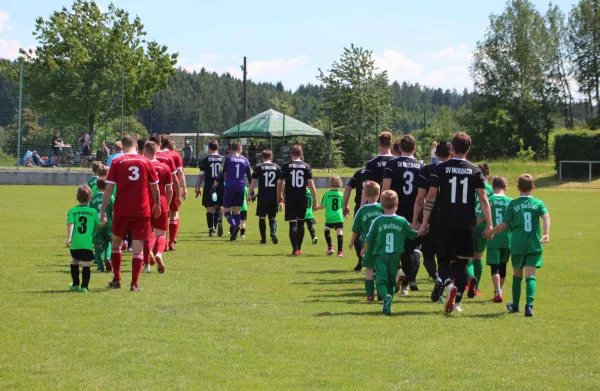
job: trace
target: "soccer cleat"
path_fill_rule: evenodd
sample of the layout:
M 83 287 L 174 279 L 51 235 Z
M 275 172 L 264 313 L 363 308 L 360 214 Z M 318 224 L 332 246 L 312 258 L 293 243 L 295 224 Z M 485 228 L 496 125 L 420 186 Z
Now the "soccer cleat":
M 461 304 L 462 303 L 456 303 L 453 311 L 456 312 L 463 312 L 463 310 Z
M 386 294 L 384 298 L 383 309 L 383 313 L 386 315 L 391 315 L 392 311 L 391 309 L 392 301 L 392 297 L 390 294 Z
M 147 264 L 143 265 L 143 270 L 141 270 L 145 273 L 150 273 L 151 271 L 150 265 L 145 265 Z
M 168 247 L 168 251 L 176 251 L 176 249 L 174 245 L 175 244 L 170 244 Z
M 79 292 L 81 288 L 80 287 L 79 285 L 70 284 L 69 287 L 70 290 L 74 292 Z
M 121 282 L 120 280 L 116 280 L 112 279 L 114 280 L 109 281 L 108 286 L 112 289 L 120 289 L 121 287 Z
M 494 296 L 494 298 L 492 300 L 493 303 L 502 303 L 503 301 L 503 297 L 501 293 L 499 294 Z
M 151 250 L 149 254 L 149 259 L 150 265 L 155 265 L 156 263 L 154 254 L 153 254 Z
M 400 292 L 401 285 L 404 280 L 405 280 L 406 276 L 402 269 L 399 269 L 396 276 L 395 292 Z
M 267 244 L 266 240 L 262 240 L 259 242 L 260 243 L 258 244 L 265 245 Z
M 238 226 L 234 227 L 230 237 L 230 241 L 234 241 L 237 240 L 237 236 L 240 230 L 240 228 L 241 227 Z
M 367 299 L 368 302 L 374 302 L 374 296 L 368 296 Z
M 128 247 L 127 250 L 127 252 L 133 252 L 132 248 L 130 247 Z
M 294 250 L 291 255 L 293 256 L 297 256 L 300 255 L 298 250 Z
M 468 288 L 467 295 L 469 299 L 473 299 L 475 297 L 475 293 L 477 284 L 477 278 L 473 276 L 470 279 L 467 286 Z
M 506 308 L 507 306 L 507 310 L 511 313 L 519 313 L 520 311 L 517 305 L 516 307 L 512 302 L 508 302 Z
M 223 227 L 222 220 L 219 220 L 217 226 L 217 235 L 218 237 L 222 237 L 223 233 Z
M 445 305 L 445 311 L 446 313 L 450 313 L 454 311 L 455 305 L 455 301 L 458 290 L 457 289 L 453 284 L 451 284 L 447 287 L 448 291 L 448 296 Z
M 215 230 L 212 228 L 210 229 L 209 230 L 209 237 L 214 237 Z
M 104 272 L 104 268 L 100 268 L 99 266 L 96 271 L 100 273 L 103 273 Z
M 326 250 L 326 255 L 329 256 L 333 254 L 334 254 L 334 250 L 333 247 L 328 247 L 327 252 Z
M 411 282 L 409 288 L 410 286 L 410 291 L 419 291 L 418 284 L 417 286 L 416 282 Z
M 109 260 L 105 260 L 104 262 L 106 271 L 109 272 L 113 271 L 112 270 L 112 265 L 110 261 Z
M 142 288 L 138 285 L 133 285 L 130 287 L 130 291 L 133 292 L 138 292 L 142 291 Z
M 315 237 L 313 238 L 312 239 L 312 244 L 314 245 L 318 243 L 318 239 L 319 238 Z
M 278 239 L 275 233 L 271 233 L 270 236 L 273 244 L 278 244 Z
M 526 305 L 525 308 L 525 316 L 528 317 L 533 317 L 533 306 L 531 305 Z
M 354 268 L 353 270 L 357 272 L 361 271 L 363 266 L 362 267 L 362 263 L 361 259 L 359 259 L 357 264 Z
M 88 293 L 88 288 L 84 287 L 83 286 L 80 290 L 81 293 Z
M 245 238 L 245 234 L 243 234 L 239 237 L 241 238 Z
M 302 249 L 298 249 L 297 251 L 298 255 L 303 255 L 303 253 Z
M 401 289 L 401 294 L 405 296 L 408 296 L 409 294 L 408 287 L 406 286 L 402 286 Z
M 128 246 L 128 245 L 127 241 L 123 241 L 121 246 L 121 250 L 123 251 L 127 250 Z
M 163 261 L 161 257 L 162 256 L 156 256 L 157 268 L 159 274 L 163 274 L 165 271 L 165 266 Z
M 475 292 L 475 296 L 480 296 L 482 295 L 479 289 L 476 289 Z
M 435 283 L 433 290 L 431 294 L 431 301 L 435 303 L 435 302 L 439 302 L 442 298 L 444 289 L 444 285 L 440 279 L 437 279 Z
M 337 252 L 337 256 L 339 257 L 343 257 L 343 250 L 342 252 L 341 250 Z

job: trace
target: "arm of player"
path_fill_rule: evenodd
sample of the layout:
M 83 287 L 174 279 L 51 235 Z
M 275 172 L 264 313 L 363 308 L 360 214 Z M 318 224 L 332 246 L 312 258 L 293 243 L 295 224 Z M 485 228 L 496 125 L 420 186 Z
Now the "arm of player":
M 71 245 L 72 235 L 74 227 L 74 224 L 67 224 L 67 236 L 66 247 L 70 247 Z
M 153 183 L 155 184 L 150 184 L 152 195 L 154 202 L 154 203 L 152 214 L 156 220 L 160 217 L 161 213 L 160 196 L 158 183 Z
M 438 191 L 438 187 L 430 187 L 426 197 L 424 206 L 422 226 L 428 226 L 430 217 L 434 207 Z
M 382 193 L 387 190 L 390 190 L 391 188 L 391 178 L 384 178 L 382 183 L 381 192 Z
M 201 186 L 204 176 L 203 170 L 202 172 L 201 170 L 198 176 L 195 192 L 196 194 L 196 198 L 201 195 Z
M 166 187 L 167 205 L 170 205 L 174 193 L 173 192 L 173 188 L 172 184 L 167 184 Z
M 179 179 L 180 183 L 181 191 L 181 197 L 184 201 L 187 197 L 187 187 L 184 173 L 183 168 L 177 170 L 177 175 Z
M 425 200 L 427 193 L 426 189 L 422 188 L 419 188 L 415 202 L 413 210 L 413 217 L 412 226 L 414 227 L 419 226 L 419 224 L 418 220 L 423 210 Z
M 279 179 L 277 183 L 277 189 L 278 203 L 281 204 L 284 202 L 284 196 L 283 192 L 284 186 L 284 181 L 283 179 Z
M 313 210 L 316 210 L 321 209 L 323 208 L 319 208 L 317 197 L 316 186 L 315 188 L 314 180 L 311 178 L 310 180 L 309 178 L 307 183 L 312 196 L 314 201 L 313 204 Z
M 346 186 L 344 193 L 343 202 L 343 209 L 344 217 L 349 217 L 350 211 L 348 205 L 352 190 L 351 186 Z
M 106 209 L 109 203 L 113 193 L 114 185 L 115 184 L 110 183 L 106 183 L 105 190 L 103 196 L 102 206 L 101 208 L 100 223 L 105 222 L 107 221 L 106 214 Z
M 487 224 L 486 230 L 490 230 L 493 225 L 492 217 L 491 212 L 491 208 L 487 194 L 486 190 L 485 188 L 481 188 L 477 190 L 480 202 L 481 211 L 484 219 Z
M 178 177 L 177 172 L 176 172 L 172 174 L 173 180 L 173 188 L 174 194 L 179 194 L 180 190 L 180 186 Z
M 349 244 L 349 249 L 353 249 L 354 248 L 354 244 L 356 240 L 358 237 L 359 233 L 353 232 Z
M 248 190 L 248 196 L 247 198 L 249 202 L 250 202 L 252 198 L 252 194 L 254 194 L 254 189 L 256 185 L 257 180 L 254 177 L 250 182 L 250 184 Z
M 360 205 L 361 207 L 365 205 L 367 200 L 366 199 L 366 189 L 364 185 L 365 184 L 363 181 L 363 186 L 361 196 L 361 203 Z
M 504 231 L 508 226 L 508 224 L 504 222 L 503 222 L 496 226 L 492 229 L 485 233 L 484 232 L 484 236 L 489 240 L 492 240 L 493 236 Z
M 543 226 L 543 235 L 541 239 L 541 243 L 548 243 L 550 240 L 550 228 L 551 222 L 550 215 L 548 214 L 544 214 L 543 216 L 542 214 Z

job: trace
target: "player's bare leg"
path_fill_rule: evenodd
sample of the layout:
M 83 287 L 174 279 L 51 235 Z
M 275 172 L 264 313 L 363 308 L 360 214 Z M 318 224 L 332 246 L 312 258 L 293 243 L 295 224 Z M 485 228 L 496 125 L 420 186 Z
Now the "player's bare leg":
M 156 263 L 157 263 L 157 269 L 160 274 L 164 273 L 165 269 L 163 255 L 163 253 L 166 249 L 167 242 L 166 241 L 166 231 L 156 229 L 156 240 L 153 251 L 154 251 Z
M 132 259 L 132 274 L 131 291 L 140 291 L 139 284 L 139 277 L 141 273 L 142 269 L 143 258 L 144 242 L 146 241 L 140 240 L 133 240 L 132 247 L 133 252 Z
M 121 289 L 121 277 L 122 255 L 122 249 L 123 239 L 114 235 L 113 234 L 112 241 L 111 262 L 113 270 L 113 278 L 108 284 L 110 288 L 117 289 Z

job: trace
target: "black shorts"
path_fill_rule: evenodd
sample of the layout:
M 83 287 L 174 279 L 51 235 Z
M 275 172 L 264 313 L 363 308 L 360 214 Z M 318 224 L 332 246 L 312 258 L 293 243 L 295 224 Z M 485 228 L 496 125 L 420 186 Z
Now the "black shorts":
M 316 225 L 316 222 L 314 218 L 308 218 L 310 219 L 305 219 L 306 224 L 310 226 Z
M 437 241 L 436 243 L 437 227 L 437 221 L 434 219 L 430 219 L 430 223 L 429 230 L 427 234 L 421 238 L 421 243 L 422 245 L 421 250 L 423 254 L 424 259 L 431 260 L 435 258 L 436 253 L 436 249 Z
M 246 211 L 240 211 L 240 218 L 242 221 L 246 221 L 248 216 L 248 212 Z
M 75 250 L 70 250 L 71 255 L 73 259 L 80 261 L 87 261 L 85 262 L 93 261 L 95 260 L 95 256 L 93 251 L 88 249 L 73 249 Z
M 453 230 L 439 229 L 437 233 L 436 248 L 438 258 L 451 261 L 455 260 L 459 257 L 469 259 L 473 258 L 475 247 L 475 227 L 469 230 Z
M 325 226 L 326 228 L 331 229 L 343 229 L 343 227 L 344 225 L 342 221 L 341 223 L 326 223 Z
M 217 188 L 217 201 L 213 202 L 212 198 L 211 187 L 205 187 L 203 188 L 202 199 L 202 205 L 205 207 L 212 207 L 216 205 L 222 205 L 223 199 L 223 189 L 221 188 L 222 189 Z
M 306 214 L 307 206 L 307 200 L 305 197 L 301 199 L 286 199 L 285 204 L 285 221 L 298 220 L 304 220 Z
M 260 217 L 264 217 L 268 216 L 270 218 L 275 218 L 279 209 L 279 205 L 276 200 L 261 199 L 259 196 L 257 203 L 256 216 Z

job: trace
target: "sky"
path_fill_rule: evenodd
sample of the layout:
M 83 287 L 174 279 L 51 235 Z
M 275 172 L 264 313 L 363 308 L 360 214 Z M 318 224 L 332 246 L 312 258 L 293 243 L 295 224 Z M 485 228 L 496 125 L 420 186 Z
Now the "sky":
M 169 47 L 170 51 L 179 53 L 178 67 L 197 71 L 203 68 L 220 73 L 228 72 L 241 78 L 240 66 L 245 55 L 248 62 L 248 78 L 256 82 L 282 82 L 285 88 L 295 90 L 300 84 L 317 83 L 318 69 L 328 70 L 333 62 L 339 59 L 344 47 L 349 47 L 351 43 L 372 51 L 377 67 L 388 72 L 390 80 L 415 82 L 432 87 L 464 89 L 473 87 L 468 70 L 477 41 L 483 39 L 491 13 L 500 13 L 506 4 L 504 0 L 385 0 L 358 1 L 320 0 L 287 1 L 197 0 L 115 0 L 113 4 L 139 17 L 145 26 L 149 38 Z M 47 18 L 54 11 L 73 3 L 65 0 L 0 0 L 0 58 L 17 58 L 19 48 L 35 48 L 36 43 L 32 34 L 37 16 Z M 576 0 L 554 0 L 567 13 Z M 532 0 L 541 12 L 546 12 L 549 0 Z M 109 1 L 98 0 L 97 4 L 103 9 L 108 8 Z

